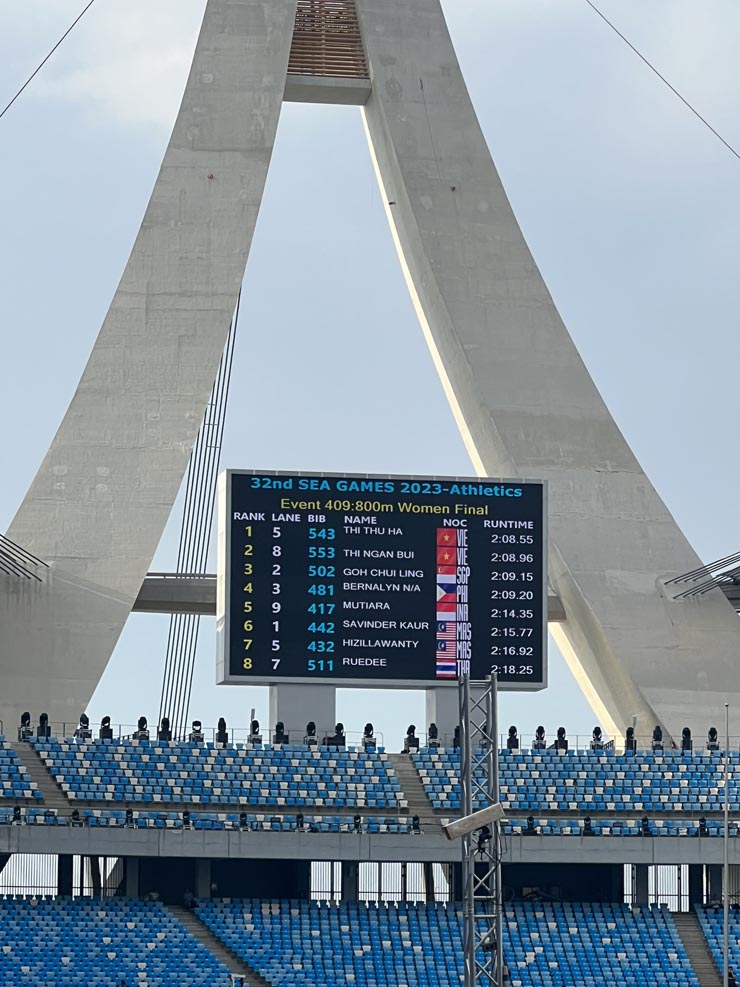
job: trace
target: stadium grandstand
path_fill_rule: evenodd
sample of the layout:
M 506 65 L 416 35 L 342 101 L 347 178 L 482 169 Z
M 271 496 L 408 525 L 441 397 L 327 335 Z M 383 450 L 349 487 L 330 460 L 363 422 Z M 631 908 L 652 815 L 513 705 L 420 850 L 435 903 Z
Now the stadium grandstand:
M 381 747 L 262 743 L 207 740 L 162 740 L 131 736 L 42 736 L 26 725 L 2 745 L 0 835 L 3 936 L 0 975 L 3 984 L 197 984 L 227 987 L 233 974 L 255 984 L 460 984 L 462 956 L 459 848 L 443 836 L 443 825 L 458 814 L 460 751 L 423 740 L 418 749 L 394 754 Z M 626 749 L 626 737 L 602 748 L 538 749 L 536 729 L 526 747 L 512 750 L 501 737 L 500 766 L 503 821 L 504 956 L 508 984 L 519 985 L 604 984 L 713 984 L 720 966 L 724 765 L 729 764 L 730 837 L 736 842 L 740 804 L 740 754 L 719 749 L 710 739 L 698 750 Z M 738 913 L 732 908 L 732 961 L 740 961 Z
M 536 267 L 494 167 L 466 89 L 438 0 L 204 0 L 205 14 L 182 104 L 145 219 L 70 407 L 0 547 L 0 987 L 721 987 L 735 987 L 740 962 L 740 622 L 740 554 L 704 566 L 646 477 L 595 387 Z M 361 106 L 382 200 L 417 314 L 476 473 L 472 479 L 218 470 L 245 271 L 284 101 Z M 170 621 L 157 716 L 131 710 L 130 724 L 91 720 L 93 694 L 133 612 L 164 614 Z M 497 721 L 498 688 L 530 694 L 546 689 L 548 626 L 599 722 L 588 737 Z M 225 689 L 269 688 L 269 715 L 229 725 L 193 719 L 195 659 L 201 618 L 216 618 L 216 680 Z M 394 735 L 337 719 L 337 689 L 424 689 L 426 728 L 400 723 Z M 176 572 L 150 570 L 180 492 L 183 506 Z M 141 707 L 153 707 L 148 681 L 141 684 Z

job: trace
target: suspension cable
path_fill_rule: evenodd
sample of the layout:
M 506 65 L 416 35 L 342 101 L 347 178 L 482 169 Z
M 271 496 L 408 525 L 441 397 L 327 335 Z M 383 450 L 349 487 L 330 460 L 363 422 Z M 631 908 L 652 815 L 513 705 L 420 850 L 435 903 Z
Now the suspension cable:
M 90 0 L 87 4 L 69 27 L 16 93 L 5 107 L 0 112 L 0 119 L 4 116 L 33 80 L 87 12 L 92 6 L 95 0 Z

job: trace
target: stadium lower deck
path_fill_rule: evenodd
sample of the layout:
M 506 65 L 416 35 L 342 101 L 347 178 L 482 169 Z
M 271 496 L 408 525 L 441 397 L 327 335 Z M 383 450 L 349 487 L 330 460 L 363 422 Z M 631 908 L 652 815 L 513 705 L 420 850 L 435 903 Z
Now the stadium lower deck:
M 0 898 L 0 987 L 31 985 L 35 987 L 120 987 L 121 983 L 143 987 L 231 987 L 231 974 L 240 972 L 253 982 L 306 987 L 385 987 L 459 987 L 462 981 L 461 910 L 457 905 L 404 903 L 382 904 L 309 902 L 297 900 L 216 898 L 192 902 L 196 934 L 165 903 L 124 898 L 11 897 Z M 557 987 L 580 984 L 589 987 L 618 984 L 630 987 L 698 987 L 702 984 L 692 966 L 671 913 L 664 907 L 630 908 L 620 904 L 518 903 L 506 905 L 504 916 L 504 958 L 510 987 Z M 721 941 L 719 914 L 700 908 L 694 914 L 715 957 Z M 731 963 L 740 965 L 740 916 L 733 911 L 731 926 Z M 216 937 L 221 959 L 203 944 L 202 938 Z
M 123 740 L 103 742 L 48 738 L 0 746 L 0 889 L 12 890 L 13 858 L 56 860 L 52 894 L 6 894 L 0 901 L 0 985 L 60 985 L 229 987 L 232 973 L 242 973 L 254 987 L 396 987 L 462 984 L 460 848 L 443 837 L 442 824 L 459 813 L 458 751 L 435 748 L 404 755 L 372 750 Z M 504 807 L 504 958 L 510 987 L 601 987 L 606 984 L 716 986 L 721 956 L 721 875 L 724 762 L 722 752 L 630 752 L 501 751 L 501 797 Z M 729 755 L 731 888 L 735 888 L 740 856 L 735 850 L 740 804 L 740 754 Z M 657 873 L 661 868 L 679 875 L 670 908 L 658 905 Z M 731 962 L 740 968 L 740 913 L 732 906 Z M 72 880 L 72 862 L 89 874 L 98 860 L 98 881 Z M 401 881 L 389 891 L 385 870 L 396 867 Z

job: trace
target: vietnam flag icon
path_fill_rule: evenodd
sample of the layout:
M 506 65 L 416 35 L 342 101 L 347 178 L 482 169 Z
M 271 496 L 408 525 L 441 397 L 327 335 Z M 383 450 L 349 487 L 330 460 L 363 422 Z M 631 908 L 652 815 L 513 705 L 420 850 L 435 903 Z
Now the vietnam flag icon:
M 437 546 L 447 546 L 453 548 L 457 546 L 457 531 L 453 529 L 441 528 L 437 528 Z
M 437 547 L 437 566 L 454 566 L 456 560 L 455 556 L 456 548 L 447 548 Z

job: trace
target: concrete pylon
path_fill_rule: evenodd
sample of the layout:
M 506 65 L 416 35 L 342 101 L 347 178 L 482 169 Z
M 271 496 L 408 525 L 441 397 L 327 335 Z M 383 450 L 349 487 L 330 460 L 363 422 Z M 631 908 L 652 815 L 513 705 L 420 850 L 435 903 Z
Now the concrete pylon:
M 8 533 L 10 538 L 51 565 L 49 578 L 31 587 L 7 584 L 0 594 L 0 657 L 4 686 L 0 699 L 0 718 L 11 724 L 22 708 L 47 711 L 52 721 L 73 720 L 84 709 L 103 672 L 146 575 L 175 501 L 210 395 L 242 281 L 263 193 L 283 99 L 298 0 L 208 0 L 183 100 L 152 196 L 129 260 L 71 404 Z
M 720 591 L 677 603 L 666 589 L 666 580 L 696 567 L 699 560 L 642 470 L 606 407 L 557 312 L 513 214 L 475 115 L 438 0 L 345 0 L 330 5 L 329 19 L 342 34 L 340 70 L 327 67 L 325 46 L 311 50 L 311 35 L 329 10 L 322 0 L 209 0 L 182 107 L 141 232 L 70 409 L 8 534 L 52 567 L 47 577 L 31 588 L 0 590 L 0 655 L 6 686 L 0 699 L 0 716 L 11 719 L 23 705 L 46 705 L 53 720 L 77 715 L 96 685 L 137 595 L 171 510 L 212 385 L 247 258 L 283 98 L 362 104 L 368 139 L 394 240 L 425 337 L 475 468 L 480 475 L 534 477 L 549 480 L 550 580 L 567 616 L 552 632 L 603 726 L 619 734 L 636 718 L 639 735 L 648 736 L 658 721 L 675 737 L 686 724 L 700 737 L 729 699 L 740 733 L 740 690 L 737 684 L 740 622 Z M 286 723 L 301 724 L 311 703 L 304 690 L 278 690 L 271 704 Z M 427 708 L 443 732 L 452 732 L 455 699 L 435 688 Z M 363 70 L 347 79 L 347 40 L 356 29 Z M 330 720 L 334 691 L 317 685 L 316 706 Z M 286 87 L 296 13 L 301 44 Z
M 564 325 L 532 257 L 495 168 L 462 77 L 439 0 L 357 0 L 372 79 L 372 93 L 363 111 L 371 150 L 398 253 L 425 337 L 473 464 L 480 475 L 534 477 L 549 480 L 549 581 L 565 608 L 566 621 L 550 629 L 603 726 L 618 735 L 636 718 L 638 734 L 648 738 L 657 722 L 678 738 L 685 724 L 701 737 L 721 714 L 728 695 L 736 717 L 733 732 L 740 730 L 740 621 L 719 590 L 689 602 L 673 602 L 664 581 L 699 566 L 700 561 L 645 474 L 611 416 Z

